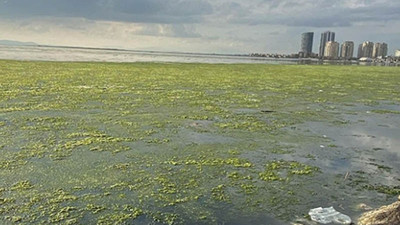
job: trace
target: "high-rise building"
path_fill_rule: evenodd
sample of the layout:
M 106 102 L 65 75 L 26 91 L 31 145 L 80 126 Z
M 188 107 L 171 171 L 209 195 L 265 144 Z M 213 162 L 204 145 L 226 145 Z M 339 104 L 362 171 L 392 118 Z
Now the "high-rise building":
M 339 50 L 339 44 L 338 42 L 330 41 L 325 44 L 324 54 L 324 58 L 331 59 L 336 59 L 338 58 Z
M 365 57 L 372 58 L 373 50 L 374 43 L 372 42 L 367 41 L 363 43 L 363 49 L 362 47 L 363 52 L 363 56 Z
M 374 58 L 378 57 L 378 53 L 380 48 L 381 43 L 375 43 L 373 47 L 373 51 L 372 56 Z
M 373 47 L 373 52 L 372 57 L 376 58 L 379 57 L 386 57 L 387 55 L 387 51 L 388 47 L 386 43 L 375 43 Z
M 351 59 L 353 57 L 354 47 L 354 42 L 350 41 L 345 41 L 341 46 L 341 48 L 340 57 L 344 59 Z
M 366 57 L 368 58 L 372 58 L 373 54 L 374 44 L 373 42 L 366 41 L 361 44 L 360 45 L 358 51 L 358 58 Z
M 357 56 L 357 58 L 362 58 L 363 56 L 362 48 L 363 44 L 359 44 Z
M 382 43 L 382 56 L 385 57 L 388 55 L 388 47 L 387 43 Z
M 319 50 L 319 57 L 322 58 L 325 54 L 324 55 L 325 48 L 325 44 L 330 41 L 334 42 L 335 40 L 335 33 L 330 31 L 325 31 L 327 32 L 321 33 L 320 47 Z
M 303 56 L 308 57 L 310 56 L 312 52 L 313 40 L 314 33 L 312 32 L 302 33 L 301 44 L 301 52 L 305 55 Z
M 395 57 L 400 57 L 400 49 L 397 49 L 395 52 Z

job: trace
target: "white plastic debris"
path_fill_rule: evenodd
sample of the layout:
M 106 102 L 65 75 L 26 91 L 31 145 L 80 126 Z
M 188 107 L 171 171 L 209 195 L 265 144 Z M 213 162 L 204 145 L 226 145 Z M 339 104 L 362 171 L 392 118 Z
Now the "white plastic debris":
M 313 221 L 323 224 L 335 223 L 340 224 L 344 224 L 348 225 L 351 224 L 351 218 L 348 216 L 337 211 L 332 207 L 326 208 L 318 207 L 320 208 L 315 208 L 310 210 L 309 213 L 310 216 Z
M 320 145 L 320 148 L 325 148 L 325 146 L 324 145 Z

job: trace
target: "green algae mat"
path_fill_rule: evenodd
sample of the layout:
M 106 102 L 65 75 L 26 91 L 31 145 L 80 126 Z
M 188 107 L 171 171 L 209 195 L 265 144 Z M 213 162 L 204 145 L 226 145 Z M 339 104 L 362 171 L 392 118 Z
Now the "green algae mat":
M 347 66 L 247 65 L 123 63 L 68 63 L 0 61 L 0 224 L 287 224 L 294 221 L 307 224 L 307 214 L 310 208 L 331 206 L 355 219 L 364 211 L 356 206 L 362 203 L 374 207 L 393 202 L 400 193 L 400 68 Z

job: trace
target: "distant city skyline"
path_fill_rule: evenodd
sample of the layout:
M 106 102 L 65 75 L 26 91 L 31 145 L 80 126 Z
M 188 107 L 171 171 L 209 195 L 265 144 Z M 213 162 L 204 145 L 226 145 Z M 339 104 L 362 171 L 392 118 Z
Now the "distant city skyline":
M 190 52 L 231 53 L 267 52 L 276 53 L 291 53 L 299 51 L 298 35 L 306 31 L 314 31 L 313 51 L 317 53 L 319 34 L 327 30 L 332 30 L 339 34 L 336 39 L 339 43 L 350 40 L 357 44 L 367 40 L 375 42 L 385 42 L 389 45 L 388 53 L 393 55 L 395 50 L 400 48 L 400 13 L 400 1 L 378 0 L 336 0 L 304 0 L 300 1 L 290 0 L 255 0 L 250 2 L 235 0 L 91 0 L 80 1 L 59 0 L 6 0 L 0 2 L 0 40 L 12 40 L 50 45 L 121 48 L 129 49 Z
M 348 40 L 341 43 L 335 41 L 336 33 L 332 31 L 326 31 L 321 33 L 321 38 L 319 44 L 319 53 L 312 52 L 313 40 L 314 32 L 306 32 L 301 34 L 300 45 L 300 50 L 298 54 L 301 58 L 305 57 L 333 59 L 346 59 L 367 57 L 368 58 L 376 58 L 390 56 L 388 53 L 388 44 L 384 42 L 375 42 L 365 41 L 361 43 L 358 47 L 357 55 L 354 57 L 354 42 Z M 398 54 L 398 50 L 395 50 L 394 55 Z

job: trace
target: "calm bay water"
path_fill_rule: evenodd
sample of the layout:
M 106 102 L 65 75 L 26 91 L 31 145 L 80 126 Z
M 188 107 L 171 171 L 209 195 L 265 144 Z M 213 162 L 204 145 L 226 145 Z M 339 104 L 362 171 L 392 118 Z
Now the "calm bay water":
M 51 61 L 68 61 L 91 62 L 142 62 L 199 63 L 222 64 L 232 64 L 236 63 L 253 64 L 309 64 L 316 65 L 320 64 L 341 65 L 355 65 L 378 66 L 399 66 L 400 64 L 392 63 L 378 63 L 351 61 L 320 61 L 316 59 L 278 58 L 254 57 L 243 55 L 204 54 L 200 53 L 159 52 L 155 51 L 141 51 L 117 49 L 100 49 L 90 48 L 68 47 L 34 46 L 12 46 L 0 45 L 0 59 L 15 60 Z
M 94 62 L 170 62 L 193 63 L 222 63 L 226 64 L 237 63 L 250 63 L 273 64 L 298 64 L 298 59 L 277 59 L 258 57 L 239 56 L 229 55 L 202 54 L 190 53 L 179 53 L 140 51 L 121 50 L 101 49 L 75 48 L 54 47 L 36 46 L 4 46 L 0 45 L 0 59 L 23 60 L 54 61 L 71 61 Z

